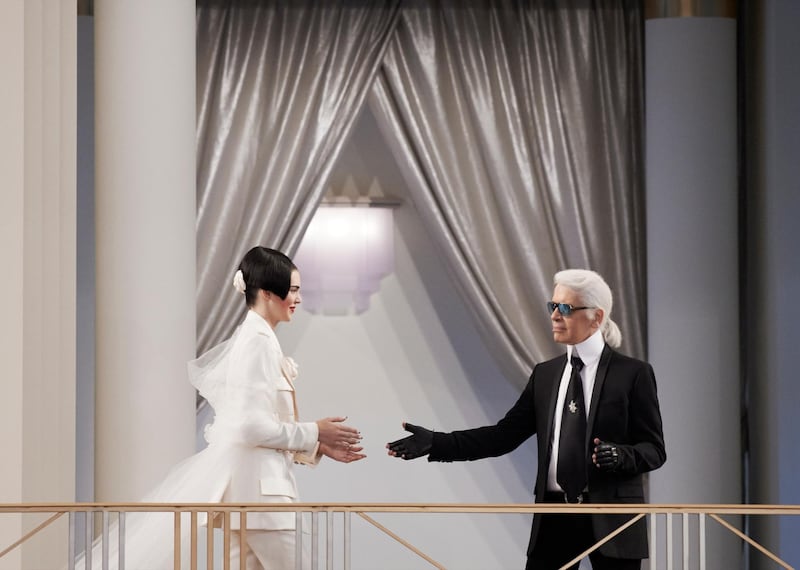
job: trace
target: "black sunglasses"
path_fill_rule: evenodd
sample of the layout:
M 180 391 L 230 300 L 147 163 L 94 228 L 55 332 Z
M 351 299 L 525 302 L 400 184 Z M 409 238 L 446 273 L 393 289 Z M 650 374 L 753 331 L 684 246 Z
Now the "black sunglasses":
M 573 311 L 583 310 L 588 309 L 593 309 L 597 307 L 584 306 L 580 307 L 575 307 L 571 304 L 563 303 L 547 302 L 547 308 L 550 315 L 557 309 L 562 316 L 570 316 Z

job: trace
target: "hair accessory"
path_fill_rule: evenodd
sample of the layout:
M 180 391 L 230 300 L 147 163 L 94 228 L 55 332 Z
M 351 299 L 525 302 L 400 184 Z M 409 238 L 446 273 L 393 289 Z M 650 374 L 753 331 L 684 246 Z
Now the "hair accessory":
M 234 275 L 233 282 L 233 286 L 239 294 L 245 294 L 246 289 L 246 285 L 243 276 L 242 270 L 237 270 Z

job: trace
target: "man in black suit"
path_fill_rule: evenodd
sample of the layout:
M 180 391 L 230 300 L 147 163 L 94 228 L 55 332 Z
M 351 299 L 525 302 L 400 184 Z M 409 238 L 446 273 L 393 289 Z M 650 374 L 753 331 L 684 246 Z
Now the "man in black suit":
M 497 456 L 510 452 L 535 433 L 538 441 L 538 471 L 535 489 L 536 503 L 644 503 L 643 474 L 662 466 L 666 458 L 654 373 L 650 364 L 623 355 L 613 349 L 621 344 L 620 330 L 610 317 L 613 302 L 610 288 L 596 272 L 585 270 L 566 270 L 555 274 L 552 301 L 548 303 L 554 340 L 567 346 L 566 354 L 536 365 L 524 390 L 516 403 L 496 425 L 444 433 L 404 423 L 412 435 L 388 444 L 389 454 L 408 460 L 427 455 L 429 461 L 465 461 Z M 631 515 L 542 514 L 533 518 L 526 570 L 559 568 L 630 519 Z M 641 559 L 648 557 L 647 528 L 643 518 L 590 555 L 593 569 L 633 570 L 641 568 Z

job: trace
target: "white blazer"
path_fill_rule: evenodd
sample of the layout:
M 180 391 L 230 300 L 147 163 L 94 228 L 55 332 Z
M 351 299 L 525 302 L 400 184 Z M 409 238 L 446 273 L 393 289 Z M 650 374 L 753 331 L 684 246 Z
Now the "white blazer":
M 314 422 L 298 422 L 293 382 L 296 371 L 293 361 L 284 357 L 274 331 L 263 318 L 250 310 L 233 340 L 226 373 L 224 398 L 215 410 L 215 420 L 205 433 L 210 445 L 230 445 L 242 447 L 236 455 L 236 464 L 231 466 L 230 480 L 222 498 L 223 502 L 270 502 L 287 503 L 296 501 L 298 496 L 293 469 L 294 462 L 315 464 L 319 459 L 318 448 L 318 425 Z M 295 525 L 295 513 L 250 513 L 247 518 L 247 529 L 293 529 Z M 238 528 L 238 521 L 233 520 L 233 528 Z

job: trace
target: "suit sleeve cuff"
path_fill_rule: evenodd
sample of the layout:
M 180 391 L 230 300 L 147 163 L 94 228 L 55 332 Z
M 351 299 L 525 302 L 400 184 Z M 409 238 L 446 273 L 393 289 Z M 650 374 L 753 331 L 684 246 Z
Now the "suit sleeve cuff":
M 320 451 L 320 446 L 318 441 L 310 452 L 303 451 L 294 453 L 294 463 L 314 467 L 319 463 L 322 457 L 322 453 Z
M 448 438 L 450 434 L 441 432 L 433 432 L 432 446 L 427 458 L 429 462 L 448 462 L 453 461 L 444 454 L 444 451 L 447 447 Z

